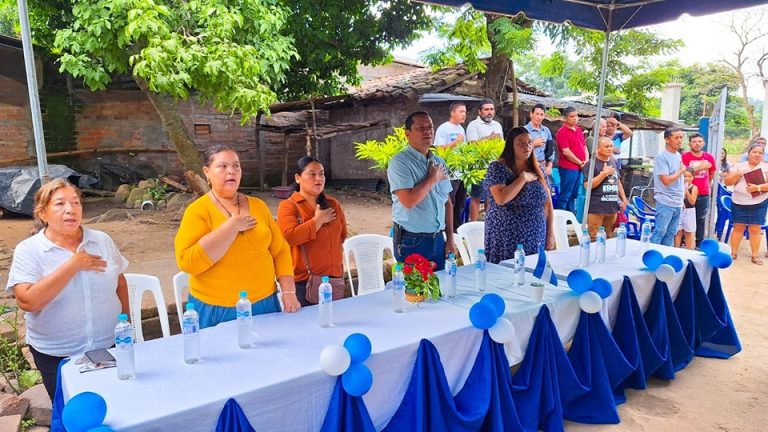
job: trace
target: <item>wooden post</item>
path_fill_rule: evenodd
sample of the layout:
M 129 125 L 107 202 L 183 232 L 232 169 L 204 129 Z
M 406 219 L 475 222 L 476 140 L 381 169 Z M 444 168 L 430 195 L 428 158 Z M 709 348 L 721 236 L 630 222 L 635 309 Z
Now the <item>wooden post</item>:
M 284 161 L 284 165 L 282 175 L 282 179 L 281 186 L 287 186 L 288 164 L 289 143 L 288 138 L 288 133 L 284 131 L 283 135 L 284 149 L 284 156 L 283 154 Z
M 260 142 L 260 137 L 261 127 L 260 122 L 262 115 L 261 111 L 256 115 L 255 124 L 255 146 L 258 157 L 259 182 L 259 186 L 262 191 L 266 188 L 264 183 L 265 179 L 265 157 L 262 146 Z

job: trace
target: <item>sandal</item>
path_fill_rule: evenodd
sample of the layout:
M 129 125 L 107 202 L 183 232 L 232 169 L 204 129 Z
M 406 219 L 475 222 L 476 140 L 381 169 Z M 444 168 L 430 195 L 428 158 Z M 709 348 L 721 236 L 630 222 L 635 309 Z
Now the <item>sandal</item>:
M 764 263 L 763 261 L 756 256 L 754 256 L 751 258 L 751 262 L 754 264 L 759 265 L 763 265 Z

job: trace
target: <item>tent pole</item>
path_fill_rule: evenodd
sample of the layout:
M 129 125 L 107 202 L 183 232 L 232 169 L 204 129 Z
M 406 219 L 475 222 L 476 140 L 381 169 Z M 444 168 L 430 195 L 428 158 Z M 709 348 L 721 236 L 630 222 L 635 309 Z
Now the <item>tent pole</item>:
M 602 108 L 604 100 L 605 85 L 607 70 L 608 53 L 610 46 L 611 24 L 613 14 L 613 10 L 611 9 L 608 17 L 607 28 L 605 32 L 605 36 L 604 49 L 602 59 L 597 106 L 593 131 L 593 144 L 590 156 L 588 176 L 586 182 L 587 186 L 583 212 L 582 217 L 582 229 L 588 229 L 588 216 L 591 194 L 591 185 L 593 180 L 597 146 L 599 138 L 599 122 L 602 115 Z
M 21 28 L 22 40 L 26 74 L 35 143 L 37 163 L 41 186 L 49 181 L 49 177 L 48 168 L 41 113 L 38 90 L 37 77 L 35 69 L 35 61 L 28 15 L 28 10 L 26 0 L 18 0 L 19 15 Z

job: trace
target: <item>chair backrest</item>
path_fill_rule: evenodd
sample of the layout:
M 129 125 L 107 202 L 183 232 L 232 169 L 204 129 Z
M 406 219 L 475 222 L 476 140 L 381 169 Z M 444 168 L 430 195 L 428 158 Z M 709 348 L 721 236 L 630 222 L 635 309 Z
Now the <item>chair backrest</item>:
M 385 284 L 383 270 L 383 254 L 385 249 L 389 249 L 390 253 L 394 256 L 394 250 L 392 238 L 386 236 L 374 234 L 363 234 L 346 239 L 343 246 L 344 263 L 347 269 L 352 295 L 354 296 L 381 291 L 385 289 Z M 358 280 L 357 288 L 356 290 L 352 278 L 350 262 L 349 258 L 352 253 L 356 265 Z
M 186 288 L 187 291 L 189 287 L 189 274 L 185 272 L 180 272 L 174 275 L 173 280 L 174 299 L 176 304 L 177 315 L 179 323 L 180 329 L 182 326 L 182 320 L 184 311 L 183 296 L 183 292 Z
M 655 215 L 655 209 L 648 204 L 639 196 L 634 196 L 630 199 L 632 204 L 642 215 Z
M 729 195 L 724 195 L 720 197 L 720 201 L 723 212 L 726 218 L 726 219 L 730 220 L 732 215 L 731 216 L 732 206 L 732 197 Z
M 160 282 L 158 278 L 152 275 L 129 273 L 125 274 L 128 285 L 128 292 L 131 320 L 133 328 L 135 342 L 139 343 L 144 341 L 141 319 L 141 305 L 143 293 L 147 291 L 151 292 L 154 297 L 157 307 L 163 337 L 167 337 L 170 335 L 169 322 L 167 312 L 167 307 Z
M 484 249 L 485 225 L 484 221 L 473 221 L 461 225 L 457 230 L 458 237 L 456 242 L 464 245 L 466 256 L 462 253 L 462 260 L 465 265 L 473 263 L 476 261 L 477 253 L 478 249 Z
M 459 233 L 454 233 L 454 244 L 459 255 L 461 257 L 462 263 L 470 263 L 471 259 L 470 254 L 466 246 L 465 241 Z
M 568 234 L 568 224 L 572 225 L 578 240 L 580 241 L 581 237 L 581 232 L 579 224 L 574 214 L 568 210 L 554 209 L 554 232 L 556 245 L 556 249 L 564 249 L 569 247 Z

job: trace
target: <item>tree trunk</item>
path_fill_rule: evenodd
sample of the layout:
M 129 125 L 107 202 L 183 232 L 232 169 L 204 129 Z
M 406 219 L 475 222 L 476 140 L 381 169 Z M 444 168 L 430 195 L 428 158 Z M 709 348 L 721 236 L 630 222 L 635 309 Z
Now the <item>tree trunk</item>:
M 133 77 L 139 87 L 147 96 L 159 115 L 162 123 L 174 146 L 185 171 L 189 171 L 200 172 L 202 165 L 202 160 L 198 150 L 184 122 L 179 110 L 178 103 L 175 99 L 169 96 L 153 92 L 149 90 L 147 82 L 140 78 Z
M 498 112 L 500 112 L 508 97 L 506 89 L 506 84 L 511 63 L 509 57 L 498 48 L 492 29 L 492 23 L 503 16 L 485 13 L 487 36 L 491 46 L 491 55 L 488 61 L 483 87 L 483 95 L 494 100 Z
M 513 84 L 512 89 L 513 98 L 512 99 L 512 117 L 513 127 L 517 127 L 520 126 L 519 113 L 519 104 L 517 84 L 516 75 L 513 62 L 509 60 L 510 79 Z

